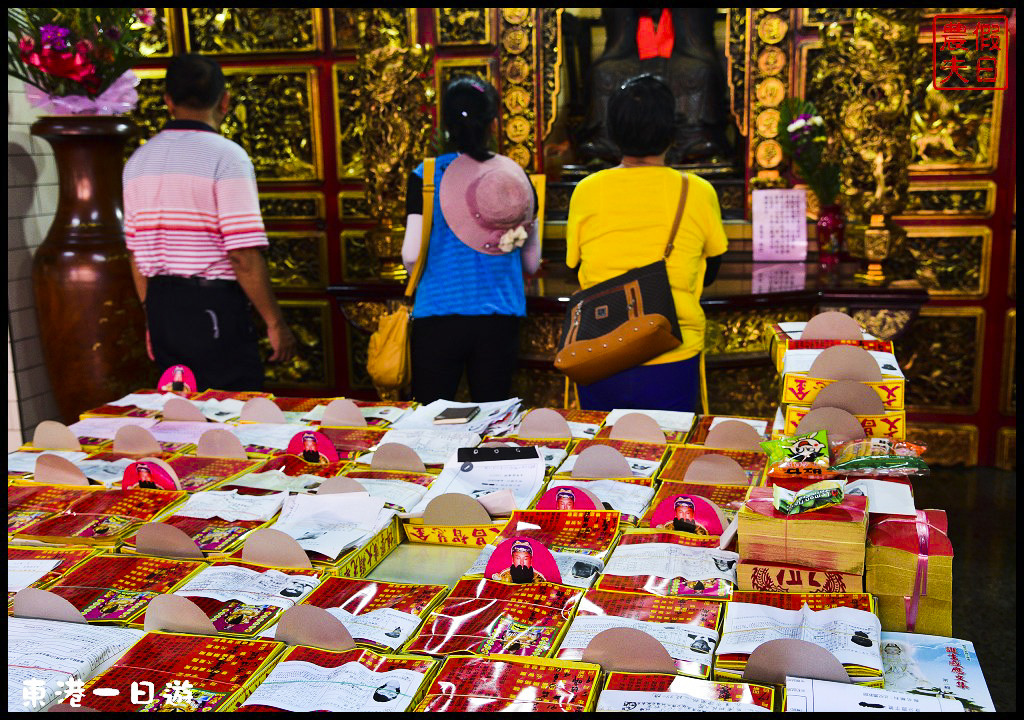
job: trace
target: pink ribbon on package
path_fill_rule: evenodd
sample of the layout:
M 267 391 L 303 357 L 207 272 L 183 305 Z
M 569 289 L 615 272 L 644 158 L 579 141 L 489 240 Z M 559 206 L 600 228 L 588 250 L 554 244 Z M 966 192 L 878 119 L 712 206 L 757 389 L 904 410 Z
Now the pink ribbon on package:
M 59 115 L 112 115 L 128 113 L 135 109 L 138 102 L 138 94 L 135 88 L 141 80 L 129 69 L 116 79 L 105 91 L 95 98 L 79 95 L 60 96 L 48 95 L 42 90 L 34 85 L 26 83 L 25 88 L 26 97 L 33 107 L 41 108 L 44 112 Z
M 916 623 L 919 609 L 920 598 L 927 595 L 927 578 L 930 531 L 925 511 L 917 509 L 915 526 L 917 531 L 918 541 L 918 556 L 914 589 L 912 597 L 904 597 L 906 608 L 907 632 L 915 632 Z

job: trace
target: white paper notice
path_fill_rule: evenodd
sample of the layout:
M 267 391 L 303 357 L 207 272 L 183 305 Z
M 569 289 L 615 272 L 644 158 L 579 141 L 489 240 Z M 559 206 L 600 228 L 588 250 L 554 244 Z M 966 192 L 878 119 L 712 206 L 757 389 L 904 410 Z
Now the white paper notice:
M 786 711 L 794 712 L 965 712 L 963 704 L 959 700 L 922 695 L 896 692 L 850 684 L 800 678 L 786 677 Z
M 385 502 L 398 508 L 400 512 L 410 512 L 425 495 L 428 491 L 428 487 L 395 479 L 374 479 L 354 477 L 353 479 L 363 486 L 371 496 L 382 498 Z
M 742 422 L 750 426 L 758 432 L 763 437 L 767 437 L 767 431 L 768 421 L 736 417 L 722 416 L 717 416 L 712 419 L 709 430 L 714 428 L 721 423 L 729 420 Z
M 88 418 L 77 422 L 68 427 L 78 437 L 85 437 L 105 439 L 113 439 L 120 428 L 129 425 L 133 425 L 147 429 L 151 428 L 157 424 L 158 420 L 154 418 L 132 418 L 120 417 L 116 418 Z
M 123 397 L 107 404 L 114 406 L 134 406 L 146 410 L 154 410 L 161 411 L 168 400 L 174 398 L 180 398 L 181 396 L 171 393 L 131 393 Z
M 395 429 L 410 430 L 429 430 L 438 428 L 433 419 L 444 410 L 454 408 L 479 407 L 480 409 L 476 416 L 466 423 L 445 426 L 445 430 L 457 432 L 484 434 L 493 426 L 512 423 L 521 403 L 521 398 L 512 398 L 508 400 L 484 403 L 462 403 L 444 400 L 437 400 L 407 413 L 392 424 Z
M 806 277 L 806 270 L 803 263 L 754 263 L 752 268 L 751 281 L 751 294 L 756 295 L 799 291 L 805 289 Z
M 359 542 L 371 534 L 378 525 L 384 508 L 384 501 L 380 498 L 374 498 L 365 493 L 345 493 L 334 495 L 296 495 L 288 498 L 273 529 L 284 532 L 295 539 L 304 550 L 319 553 L 335 559 L 346 549 L 357 546 Z
M 261 572 L 234 565 L 208 566 L 173 594 L 189 597 L 202 597 L 215 599 L 224 602 L 232 600 L 255 606 L 273 606 L 286 610 L 313 591 L 320 583 L 320 579 L 312 575 L 289 575 L 276 570 L 268 569 Z
M 771 712 L 769 709 L 748 703 L 735 702 L 698 698 L 684 693 L 664 692 L 648 692 L 603 690 L 598 701 L 597 712 L 672 712 L 677 711 L 700 712 Z
M 661 460 L 649 460 L 627 457 L 626 459 L 630 466 L 633 477 L 652 477 L 660 466 Z M 579 455 L 569 455 L 557 470 L 558 474 L 570 475 Z
M 209 491 L 195 493 L 189 496 L 185 504 L 174 513 L 177 515 L 198 518 L 220 518 L 226 521 L 269 521 L 280 509 L 289 493 L 283 492 L 264 496 L 248 495 L 239 495 L 236 489 L 228 491 Z
M 268 706 L 291 712 L 331 711 L 336 712 L 401 712 L 408 709 L 425 675 L 409 670 L 399 669 L 381 673 L 375 672 L 356 662 L 350 662 L 336 668 L 326 668 L 302 661 L 286 661 L 276 666 L 264 681 L 243 704 Z
M 814 612 L 805 604 L 800 611 L 785 610 L 764 605 L 730 602 L 727 611 L 718 654 L 748 654 L 765 642 L 776 639 L 791 638 L 808 641 L 827 649 L 845 665 L 857 665 L 882 671 L 879 647 L 881 628 L 879 619 L 873 613 L 849 608 L 836 608 Z
M 359 408 L 364 419 L 368 422 L 372 420 L 379 420 L 393 423 L 410 412 L 410 409 L 391 406 L 369 406 Z
M 225 423 L 239 418 L 244 404 L 242 401 L 230 398 L 220 399 L 213 398 L 208 400 L 199 402 L 192 401 L 197 406 L 205 417 L 214 422 Z
M 272 424 L 243 424 L 226 427 L 236 435 L 244 446 L 267 447 L 280 450 L 286 450 L 294 434 L 315 429 L 306 425 Z
M 585 589 L 590 587 L 604 568 L 604 564 L 598 557 L 579 553 L 551 551 L 557 567 L 561 576 L 561 584 Z M 484 575 L 488 561 L 495 550 L 495 546 L 489 545 L 482 548 L 480 554 L 469 569 L 465 572 L 465 576 Z M 551 578 L 544 581 L 552 582 Z
M 545 466 L 540 458 L 464 463 L 459 463 L 453 456 L 412 512 L 422 512 L 433 498 L 446 493 L 461 493 L 475 498 L 502 490 L 508 490 L 514 495 L 517 508 L 526 508 L 544 484 Z
M 753 258 L 755 262 L 772 261 L 789 261 L 804 262 L 807 257 L 806 189 L 786 189 L 754 190 L 752 194 L 752 222 Z
M 615 616 L 593 615 L 577 615 L 560 645 L 561 649 L 569 648 L 583 650 L 598 633 L 613 628 L 630 628 L 642 631 L 652 636 L 663 645 L 673 659 L 698 663 L 710 666 L 713 652 L 719 635 L 713 630 L 697 625 L 643 621 Z
M 655 493 L 654 488 L 630 483 L 607 479 L 584 481 L 565 479 L 554 479 L 549 484 L 549 488 L 564 486 L 590 491 L 603 503 L 610 505 L 612 509 L 635 518 L 640 518 Z
M 637 413 L 648 416 L 655 420 L 663 431 L 670 432 L 688 432 L 692 426 L 696 415 L 690 412 L 667 411 L 636 409 L 612 409 L 605 420 L 605 426 L 613 426 L 624 414 Z
M 595 437 L 600 428 L 597 424 L 573 422 L 567 421 L 569 427 L 573 438 L 580 439 L 591 439 Z
M 865 495 L 868 499 L 868 509 L 870 513 L 878 513 L 916 516 L 916 510 L 913 497 L 910 488 L 905 484 L 874 479 L 862 479 L 847 483 L 844 489 L 844 495 Z
M 783 374 L 808 372 L 813 362 L 824 351 L 820 349 L 798 349 L 786 351 L 783 360 Z M 893 354 L 877 351 L 867 351 L 872 358 L 877 362 L 883 377 L 904 377 L 899 367 L 898 362 Z
M 148 430 L 158 442 L 178 444 L 192 444 L 197 443 L 202 434 L 217 426 L 208 422 L 176 421 L 162 421 Z
M 739 557 L 737 553 L 707 548 L 698 548 L 662 543 L 645 543 L 633 545 L 620 545 L 614 551 L 605 568 L 605 574 L 621 576 L 652 576 L 662 578 L 683 578 L 687 580 L 698 580 L 721 579 L 736 585 L 736 567 Z
M 93 459 L 80 461 L 75 464 L 85 475 L 89 479 L 109 487 L 119 485 L 123 477 L 125 469 L 137 460 L 133 458 L 121 458 L 113 461 L 108 461 Z
M 37 560 L 8 560 L 8 592 L 17 592 L 28 587 L 40 579 L 60 564 L 60 559 L 41 559 Z
M 283 492 L 300 493 L 307 493 L 316 488 L 326 479 L 322 477 L 306 474 L 292 477 L 280 470 L 272 470 L 259 473 L 252 473 L 244 475 L 231 481 L 230 485 Z
M 799 340 L 807 324 L 806 322 L 783 322 L 778 324 L 780 329 L 788 335 L 792 340 Z M 875 340 L 877 338 L 869 333 L 863 331 L 862 335 L 864 340 Z
M 398 443 L 411 447 L 426 465 L 443 465 L 459 448 L 474 447 L 480 443 L 482 437 L 478 434 L 459 430 L 441 429 L 432 427 L 432 429 L 390 429 L 381 437 L 380 444 L 391 443 Z M 371 464 L 373 454 L 369 453 L 358 458 L 357 462 L 361 464 Z
M 72 676 L 83 681 L 91 678 L 104 663 L 117 656 L 144 636 L 145 631 L 115 627 L 20 618 L 8 618 L 8 712 L 39 710 L 57 696 L 63 697 L 63 689 L 58 686 Z M 25 692 L 31 692 L 33 684 L 38 687 L 40 680 L 43 684 L 36 696 L 41 700 L 38 704 L 26 700 Z
M 76 451 L 69 451 L 47 450 L 43 452 L 33 452 L 17 451 L 8 454 L 8 473 L 31 473 L 35 471 L 35 466 L 39 457 L 44 454 L 55 455 L 68 460 L 73 463 L 77 463 L 87 457 L 87 453 Z

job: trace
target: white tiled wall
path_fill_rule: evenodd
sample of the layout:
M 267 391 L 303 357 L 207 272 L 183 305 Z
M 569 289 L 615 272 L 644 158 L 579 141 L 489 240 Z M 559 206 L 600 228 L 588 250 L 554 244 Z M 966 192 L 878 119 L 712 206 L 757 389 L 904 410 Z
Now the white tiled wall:
M 58 412 L 43 362 L 31 280 L 32 255 L 47 233 L 56 207 L 57 195 L 57 173 L 52 153 L 46 141 L 29 135 L 29 127 L 39 114 L 25 101 L 22 82 L 8 77 L 8 331 L 9 405 L 8 446 L 29 438 L 39 421 L 57 418 Z

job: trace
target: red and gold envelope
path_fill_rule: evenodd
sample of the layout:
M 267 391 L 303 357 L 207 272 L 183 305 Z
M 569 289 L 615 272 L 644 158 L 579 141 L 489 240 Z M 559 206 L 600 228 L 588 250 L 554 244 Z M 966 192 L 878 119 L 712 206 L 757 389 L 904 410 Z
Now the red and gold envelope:
M 592 589 L 586 592 L 578 607 L 574 623 L 589 616 L 601 616 L 609 618 L 622 618 L 644 623 L 682 625 L 690 626 L 705 631 L 693 637 L 695 651 L 688 654 L 689 660 L 671 651 L 679 672 L 690 677 L 707 678 L 711 675 L 713 653 L 723 613 L 723 603 L 719 601 L 693 598 L 667 597 L 636 593 L 607 591 Z M 585 647 L 566 647 L 573 634 L 570 629 L 555 657 L 564 660 L 581 660 Z M 711 640 L 697 645 L 705 635 Z
M 319 431 L 329 439 L 337 451 L 340 460 L 350 460 L 369 451 L 373 447 L 380 443 L 387 430 L 380 428 L 367 427 L 363 428 L 348 428 L 326 427 L 320 426 Z
M 694 445 L 703 445 L 714 421 L 719 417 L 723 417 L 729 419 L 759 421 L 763 421 L 767 423 L 765 433 L 766 438 L 771 436 L 771 432 L 774 421 L 774 418 L 759 418 L 735 416 L 702 415 L 695 422 L 690 434 L 687 444 Z
M 676 597 L 683 596 L 727 599 L 733 591 L 732 584 L 719 579 L 674 577 L 666 578 L 653 575 L 622 576 L 604 573 L 598 577 L 595 588 L 600 590 L 652 594 L 652 595 Z M 616 547 L 654 543 L 714 549 L 718 547 L 719 540 L 718 536 L 701 536 L 672 532 L 662 532 L 646 530 L 626 531 L 621 537 Z
M 573 609 L 582 596 L 581 590 L 549 583 L 515 584 L 482 579 L 464 579 L 457 583 L 448 597 L 432 610 L 418 632 L 405 647 L 405 651 L 439 655 L 448 655 L 460 652 L 482 655 L 501 654 L 523 656 L 546 657 L 554 652 L 559 637 L 566 628 Z
M 566 511 L 529 510 L 514 512 L 506 526 L 490 544 L 497 546 L 505 540 L 515 537 L 525 537 L 535 540 L 554 552 L 574 552 L 602 556 L 610 550 L 618 532 L 620 516 L 619 511 L 603 511 L 575 510 Z
M 125 624 L 134 620 L 144 612 L 149 602 L 159 594 L 170 593 L 204 567 L 206 563 L 195 561 L 107 554 L 90 557 L 61 578 L 47 590 L 66 599 L 82 613 L 86 620 L 92 622 Z
M 663 481 L 644 516 L 639 523 L 639 527 L 649 527 L 652 516 L 665 499 L 678 495 L 693 495 L 706 498 L 728 513 L 735 513 L 741 508 L 749 491 L 749 486 L 733 485 L 716 485 L 670 481 Z
M 12 546 L 8 545 L 8 561 L 27 560 L 59 560 L 59 564 L 38 580 L 33 583 L 28 587 L 42 588 L 60 577 L 97 552 L 94 548 L 82 547 L 42 547 Z M 8 595 L 9 603 L 16 593 L 9 590 Z
M 248 686 L 258 685 L 268 674 L 276 658 L 285 647 L 281 642 L 187 635 L 157 632 L 148 634 L 131 648 L 111 667 L 87 683 L 82 704 L 100 712 L 213 711 L 232 707 L 238 693 Z M 96 694 L 93 689 L 116 691 Z
M 582 712 L 591 710 L 595 700 L 600 667 L 592 664 L 536 659 L 525 660 L 504 656 L 485 658 L 451 657 L 446 660 L 415 711 L 436 713 L 457 712 Z
M 736 460 L 747 475 L 751 485 L 756 485 L 763 474 L 767 463 L 767 454 L 760 452 L 708 448 L 702 445 L 681 445 L 673 448 L 669 457 L 657 475 L 658 479 L 683 482 L 689 465 L 697 458 L 708 454 L 722 455 Z
M 738 703 L 760 707 L 770 711 L 773 710 L 775 690 L 772 686 L 735 682 L 708 681 L 687 677 L 672 675 L 613 672 L 607 674 L 602 692 L 606 690 L 640 693 L 682 693 L 694 698 Z M 599 703 L 598 711 L 603 709 Z
M 249 459 L 245 460 L 237 459 L 188 456 L 179 456 L 167 461 L 178 477 L 182 489 L 188 492 L 196 492 L 207 490 L 221 482 L 255 470 L 260 467 L 262 461 Z
M 669 445 L 661 444 L 603 438 L 578 440 L 573 446 L 570 455 L 580 455 L 586 448 L 597 445 L 605 445 L 614 448 L 625 458 L 632 458 L 662 464 L 669 451 Z M 654 472 L 653 476 L 658 477 L 658 472 Z

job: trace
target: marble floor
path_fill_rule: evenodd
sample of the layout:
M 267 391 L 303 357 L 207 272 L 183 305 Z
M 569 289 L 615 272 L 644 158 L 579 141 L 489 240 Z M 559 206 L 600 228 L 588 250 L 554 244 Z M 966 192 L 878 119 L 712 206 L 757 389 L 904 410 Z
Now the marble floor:
M 973 642 L 997 711 L 1008 712 L 1016 709 L 1016 473 L 972 467 L 968 469 L 935 469 L 930 477 L 915 481 L 915 503 L 919 509 L 938 508 L 946 510 L 949 524 L 949 535 L 954 551 L 953 574 L 953 637 Z

